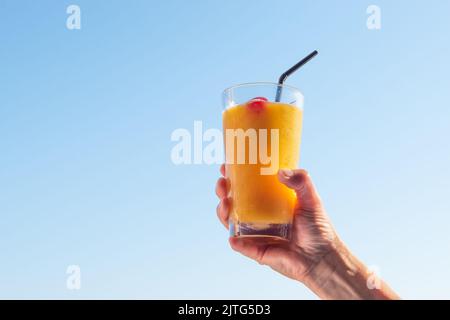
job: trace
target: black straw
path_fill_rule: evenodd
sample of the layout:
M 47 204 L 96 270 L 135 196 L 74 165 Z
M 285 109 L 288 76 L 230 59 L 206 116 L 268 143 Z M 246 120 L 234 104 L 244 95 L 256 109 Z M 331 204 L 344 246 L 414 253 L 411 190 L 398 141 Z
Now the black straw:
M 278 82 L 279 86 L 277 88 L 276 98 L 275 100 L 276 102 L 280 102 L 281 97 L 282 93 L 282 85 L 289 76 L 300 68 L 308 62 L 318 54 L 318 50 L 315 50 L 296 64 L 289 69 L 281 75 Z

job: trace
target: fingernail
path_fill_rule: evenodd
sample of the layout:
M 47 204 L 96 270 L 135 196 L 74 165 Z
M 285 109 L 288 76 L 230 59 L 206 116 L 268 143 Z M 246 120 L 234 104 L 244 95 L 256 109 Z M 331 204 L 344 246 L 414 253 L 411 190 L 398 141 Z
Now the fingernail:
M 288 179 L 294 175 L 294 172 L 292 170 L 288 169 L 280 169 L 279 171 L 284 177 Z

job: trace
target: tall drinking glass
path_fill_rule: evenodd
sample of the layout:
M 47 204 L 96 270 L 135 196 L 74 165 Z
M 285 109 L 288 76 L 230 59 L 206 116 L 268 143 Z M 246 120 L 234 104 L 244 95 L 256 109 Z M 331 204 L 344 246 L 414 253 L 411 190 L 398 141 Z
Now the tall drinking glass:
M 290 239 L 294 207 L 296 200 L 295 192 L 278 181 L 277 174 L 279 168 L 297 168 L 299 160 L 303 112 L 303 96 L 299 90 L 290 86 L 273 83 L 248 83 L 230 87 L 223 92 L 223 100 L 224 104 L 223 119 L 224 138 L 226 162 L 226 177 L 229 184 L 229 197 L 231 201 L 231 209 L 229 221 L 231 235 L 238 237 L 266 237 L 282 239 Z

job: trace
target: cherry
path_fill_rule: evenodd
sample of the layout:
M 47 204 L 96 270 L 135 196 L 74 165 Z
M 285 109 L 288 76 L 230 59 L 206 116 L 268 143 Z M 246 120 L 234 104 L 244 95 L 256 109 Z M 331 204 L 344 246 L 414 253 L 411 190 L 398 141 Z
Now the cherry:
M 267 98 L 263 97 L 256 97 L 250 100 L 262 100 L 267 102 L 269 100 Z
M 252 99 L 247 103 L 247 107 L 251 110 L 256 111 L 262 111 L 265 107 L 266 103 L 268 100 L 267 98 L 263 97 L 256 97 Z

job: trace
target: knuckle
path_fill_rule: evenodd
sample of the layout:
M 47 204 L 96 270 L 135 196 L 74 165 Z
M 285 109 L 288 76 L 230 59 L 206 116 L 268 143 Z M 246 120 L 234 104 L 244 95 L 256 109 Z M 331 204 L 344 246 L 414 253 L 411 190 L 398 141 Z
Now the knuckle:
M 219 217 L 220 214 L 221 208 L 221 203 L 220 201 L 216 208 L 216 213 Z

